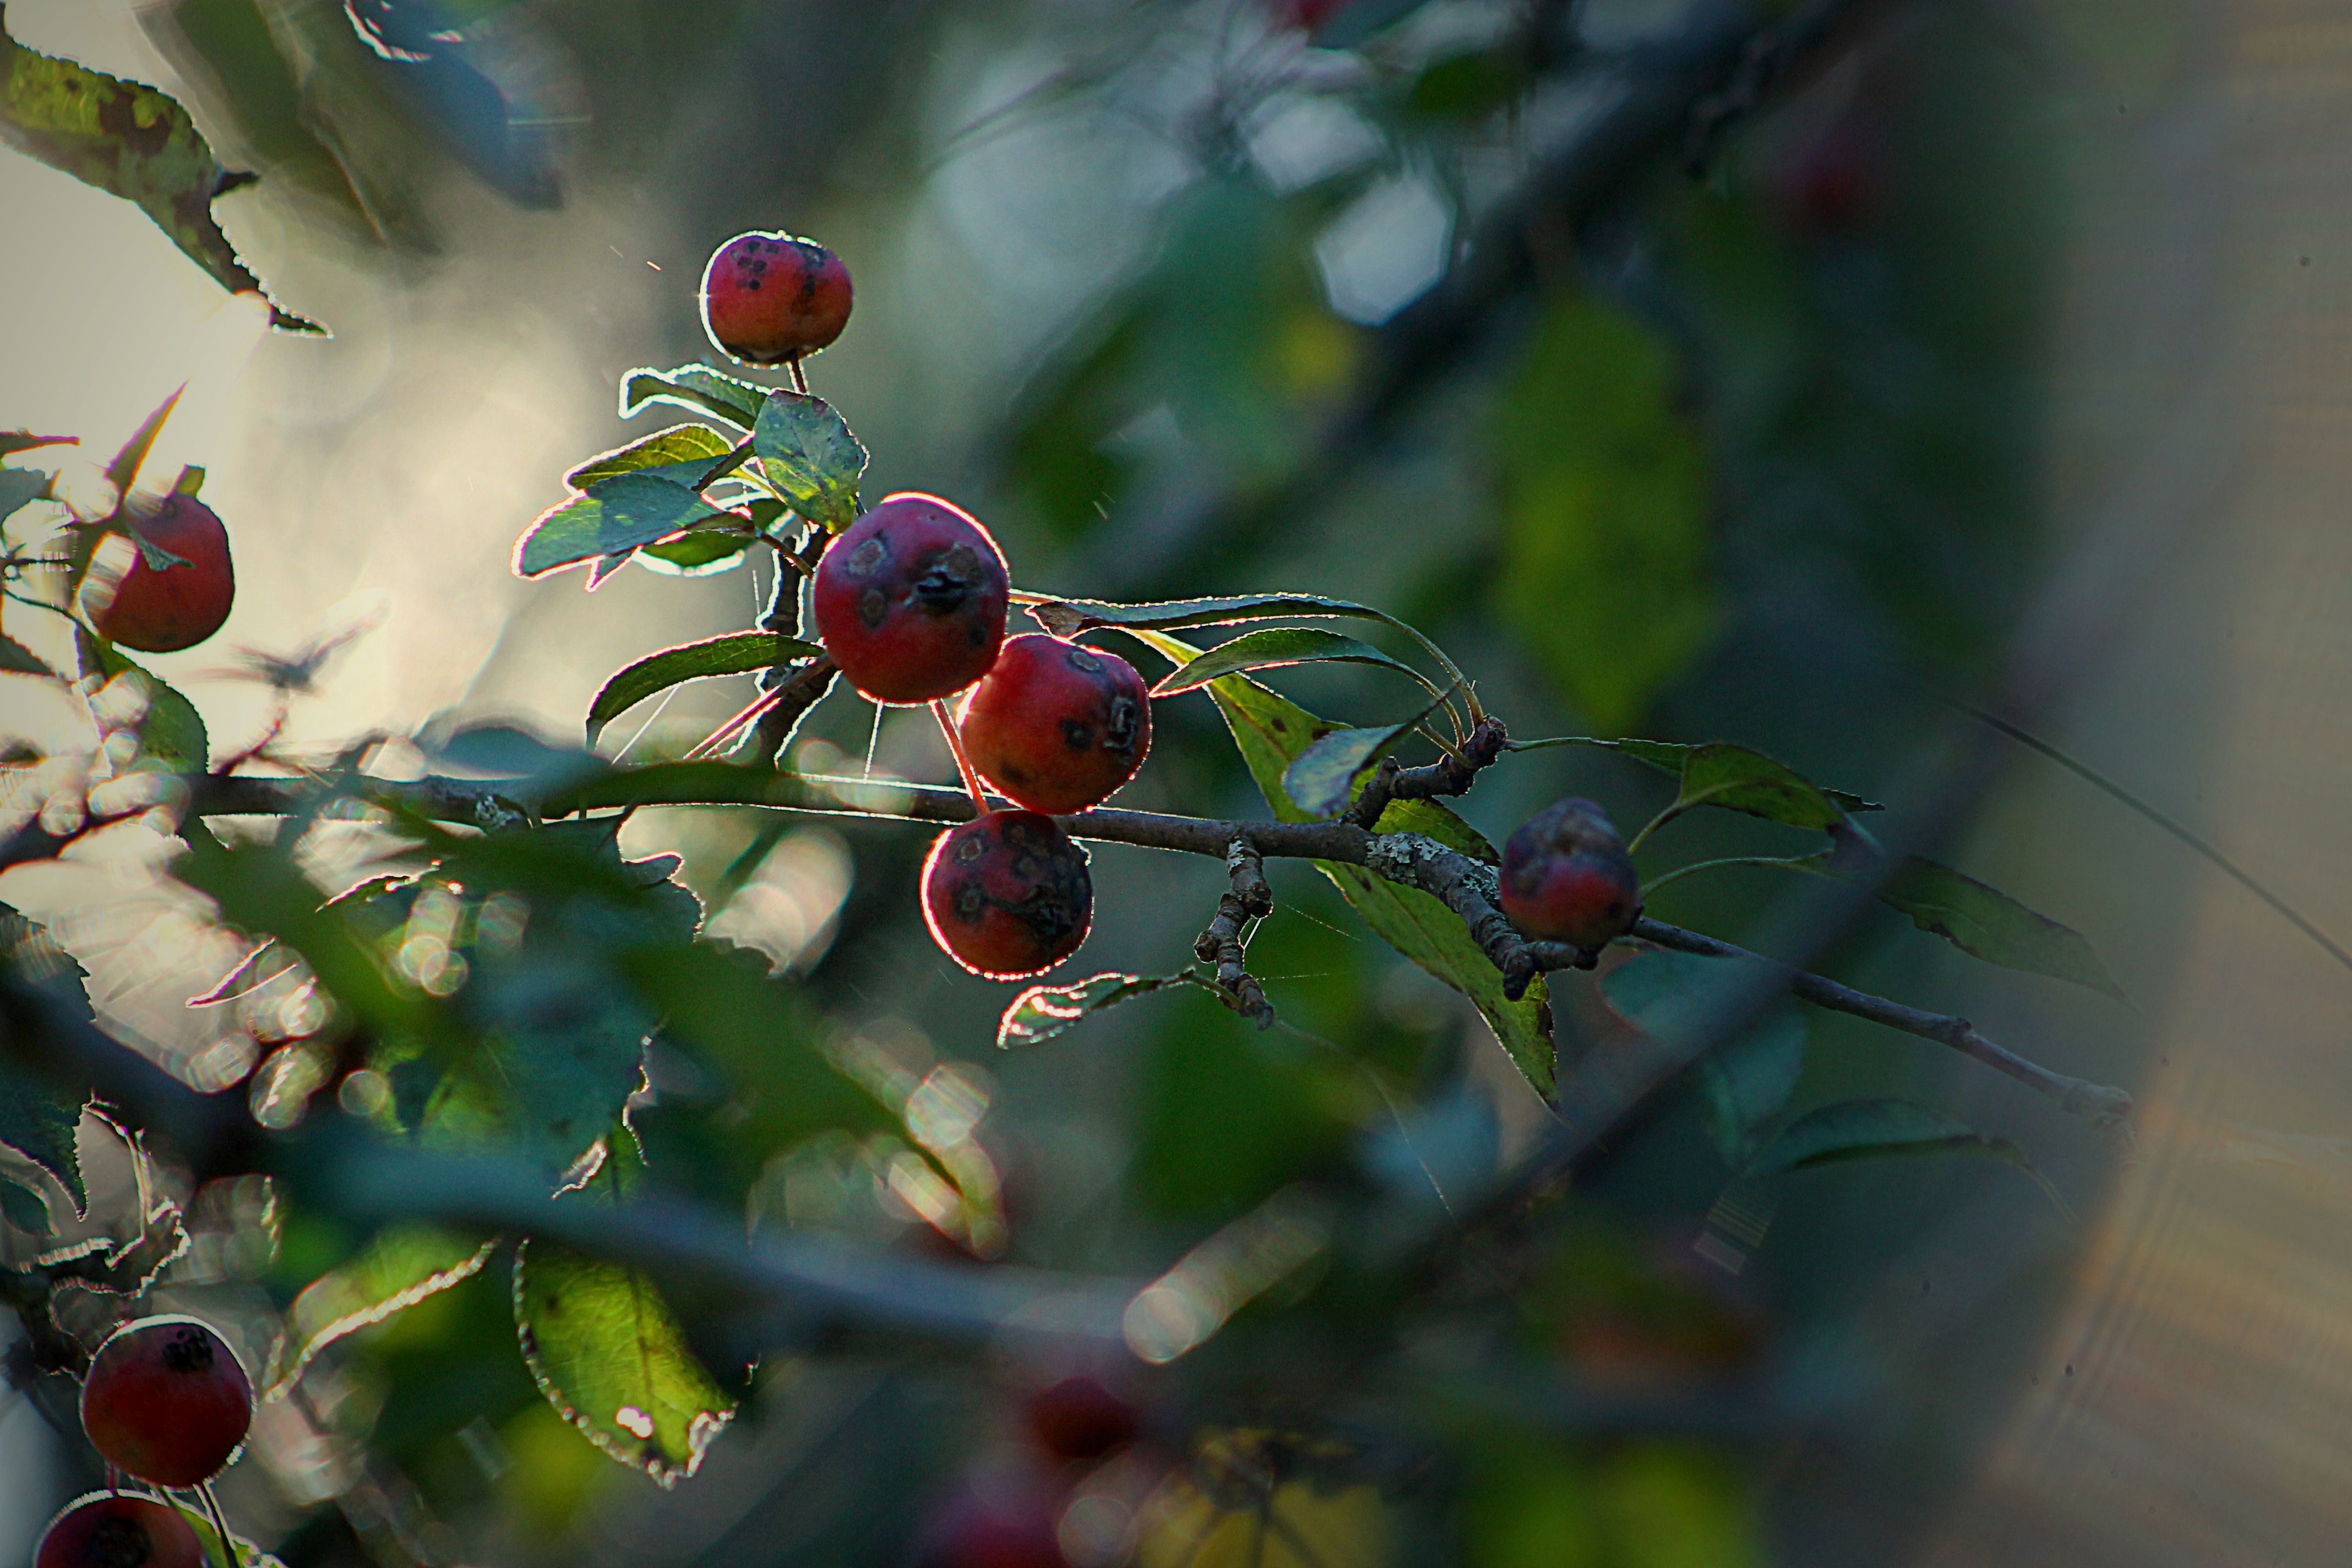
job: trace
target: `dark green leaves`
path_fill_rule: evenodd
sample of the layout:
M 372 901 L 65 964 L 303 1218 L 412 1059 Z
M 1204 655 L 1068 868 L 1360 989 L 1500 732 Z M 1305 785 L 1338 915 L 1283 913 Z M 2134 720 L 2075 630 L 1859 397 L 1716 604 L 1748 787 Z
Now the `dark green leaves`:
M 647 473 L 625 472 L 597 482 L 592 489 L 549 510 L 530 525 L 517 543 L 513 568 L 520 576 L 534 577 L 584 562 L 635 550 L 722 513 L 685 484 Z
M 226 174 L 183 107 L 160 91 L 24 47 L 0 26 L 0 137 L 16 150 L 140 206 L 184 253 L 230 292 L 260 291 L 259 280 L 239 259 L 211 212 L 214 197 L 253 178 Z M 271 305 L 272 325 L 312 333 L 321 329 Z
M 148 703 L 145 714 L 137 726 L 141 755 L 174 773 L 202 773 L 209 767 L 209 738 L 202 715 L 187 698 L 110 645 L 100 641 L 86 631 L 78 631 L 79 648 L 86 668 L 96 670 L 109 680 L 129 674 Z
M 1360 867 L 1318 861 L 1377 935 L 1410 960 L 1473 1000 L 1524 1075 L 1547 1097 L 1553 1088 L 1553 1047 L 1548 992 L 1539 978 L 1517 1003 L 1503 998 L 1501 975 L 1453 912 L 1430 894 L 1396 885 Z M 1226 720 L 1243 757 L 1278 821 L 1297 822 L 1313 819 L 1293 801 L 1282 784 L 1285 773 L 1316 741 L 1338 729 L 1244 676 L 1226 676 L 1208 688 Z M 1492 865 L 1498 857 L 1462 818 L 1433 801 L 1394 802 L 1375 825 L 1381 832 L 1418 831 Z
M 679 466 L 707 473 L 716 461 L 730 455 L 732 444 L 705 425 L 679 424 L 600 455 L 567 472 L 564 481 L 574 489 L 587 490 L 599 482 L 625 473 Z M 665 475 L 698 490 L 708 479 L 697 481 L 693 472 Z
M 628 708 L 660 691 L 688 680 L 755 672 L 785 661 L 820 657 L 824 651 L 816 646 L 766 631 L 751 630 L 720 636 L 666 649 L 633 663 L 613 676 L 593 700 L 587 718 L 587 743 L 593 745 L 604 726 Z
M 1354 794 L 1353 782 L 1364 769 L 1414 729 L 1432 710 L 1426 709 L 1407 721 L 1386 727 L 1334 729 L 1315 741 L 1284 771 L 1283 788 L 1301 810 L 1315 817 L 1328 817 L 1345 807 Z
M 29 1075 L 11 1062 L 0 1058 L 0 1140 L 59 1181 L 79 1210 L 88 1202 L 79 1165 L 76 1135 L 84 1099 Z M 8 906 L 0 903 L 0 986 L 12 993 L 34 994 L 44 1007 L 79 1023 L 93 1018 L 81 968 L 42 928 Z
M 1845 822 L 1845 812 L 1828 792 L 1765 754 L 1742 746 L 1718 743 L 1690 747 L 1682 759 L 1679 791 L 1673 808 L 1677 812 L 1700 804 L 1716 805 L 1803 828 L 1824 831 Z
M 0 633 L 0 673 L 23 673 L 57 678 L 46 663 L 21 644 Z
M 2070 981 L 2123 1001 L 2126 999 L 2087 940 L 2073 929 L 2042 915 L 1999 890 L 1945 866 L 1917 858 L 1907 858 L 1878 891 L 1881 900 L 1911 918 L 1919 929 L 1941 936 L 1976 957 L 2001 966 Z
M 1001 1049 L 1039 1044 L 1066 1032 L 1089 1016 L 1130 999 L 1177 985 L 1205 984 L 1191 973 L 1150 977 L 1108 971 L 1071 984 L 1034 985 L 1018 994 L 1002 1016 L 996 1042 Z
M 53 446 L 79 444 L 78 437 L 47 437 L 33 435 L 28 429 L 0 432 L 0 457 L 11 456 L 18 452 Z
M 2015 1142 L 1986 1136 L 1934 1109 L 1899 1099 L 1862 1099 L 1822 1106 L 1798 1118 L 1753 1156 L 1743 1173 L 1759 1177 L 1855 1160 L 1961 1154 L 1992 1158 L 2014 1165 L 2037 1183 L 2055 1204 L 2061 1200 Z
M 1708 526 L 1710 476 L 1698 439 L 1677 405 L 1678 370 L 1667 347 L 1654 332 L 1588 295 L 1564 290 L 1550 301 L 1505 399 L 1496 437 L 1507 571 L 1496 575 L 1497 606 L 1538 661 L 1604 732 L 1635 722 L 1662 685 L 1687 666 L 1712 637 L 1719 615 Z
M 644 367 L 626 372 L 620 381 L 619 413 L 622 418 L 632 417 L 655 403 L 667 403 L 717 416 L 747 431 L 753 429 L 769 390 L 697 363 L 666 371 Z
M 838 413 L 820 398 L 781 390 L 770 394 L 756 417 L 754 450 L 768 480 L 799 515 L 837 534 L 856 519 L 859 508 L 858 485 L 868 458 Z
M 47 494 L 50 483 L 49 476 L 39 469 L 17 468 L 0 468 L 0 519 L 5 519 L 33 500 L 41 499 Z
M 1513 750 L 1534 750 L 1555 745 L 1586 746 L 1612 751 L 1684 780 L 1683 798 L 1709 784 L 1728 784 L 1746 774 L 1763 786 L 1752 794 L 1727 790 L 1703 802 L 1771 816 L 1777 799 L 1790 778 L 1848 813 L 1884 810 L 1884 806 L 1852 793 L 1811 784 L 1773 759 L 1747 748 L 1722 742 L 1695 744 L 1630 738 L 1614 740 L 1578 736 L 1514 743 Z M 1819 805 L 1801 791 L 1793 797 L 1792 814 L 1801 826 L 1820 816 Z M 1690 772 L 1696 764 L 1705 769 L 1706 777 L 1698 787 L 1690 783 Z
M 527 1243 L 518 1251 L 513 1285 L 514 1310 L 522 1352 L 533 1377 L 555 1408 L 607 1455 L 643 1470 L 665 1488 L 695 1472 L 709 1445 L 731 1418 L 734 1405 L 691 1352 L 682 1331 L 654 1281 L 640 1270 L 604 1261 L 543 1240 Z
M 1357 617 L 1400 625 L 1383 612 L 1346 601 L 1302 594 L 1265 594 L 1129 605 L 1082 599 L 1038 603 L 1028 606 L 1030 616 L 1053 634 L 1066 637 L 1097 626 L 1136 627 L 1162 630 L 1288 616 Z
M 1410 668 L 1361 640 L 1315 628 L 1286 626 L 1250 631 L 1216 647 L 1168 676 L 1151 689 L 1153 697 L 1166 697 L 1191 691 L 1221 676 L 1310 662 L 1339 661 L 1376 665 L 1412 672 Z

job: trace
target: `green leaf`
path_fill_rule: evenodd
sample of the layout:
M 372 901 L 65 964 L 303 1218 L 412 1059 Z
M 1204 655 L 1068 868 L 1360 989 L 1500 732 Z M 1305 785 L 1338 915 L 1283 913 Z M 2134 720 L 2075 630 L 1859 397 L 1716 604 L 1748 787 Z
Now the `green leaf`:
M 622 418 L 630 418 L 656 403 L 667 403 L 715 416 L 748 432 L 754 427 L 769 390 L 700 364 L 688 364 L 667 372 L 645 366 L 626 372 L 620 381 L 619 413 Z
M 87 1205 L 87 1193 L 79 1169 L 76 1133 L 88 1096 L 60 1092 L 49 1080 L 31 1075 L 12 1061 L 0 1057 L 0 1140 L 58 1180 L 71 1197 L 79 1215 Z M 87 993 L 85 971 L 42 927 L 6 904 L 0 904 L 0 984 L 12 991 L 37 991 L 50 1007 L 77 1022 L 93 1022 L 94 1013 Z
M 1482 118 L 1517 98 L 1529 86 L 1528 73 L 1518 48 L 1504 47 L 1455 54 L 1432 63 L 1416 78 L 1407 94 L 1404 107 L 1409 113 L 1428 118 L 1466 120 Z
M 823 657 L 822 647 L 771 632 L 752 630 L 723 635 L 665 649 L 639 660 L 613 675 L 593 700 L 587 716 L 587 742 L 593 746 L 604 728 L 626 710 L 656 693 L 689 680 L 757 672 L 782 662 Z
M 1068 1031 L 1091 1016 L 1131 999 L 1173 986 L 1203 984 L 1197 976 L 1186 973 L 1154 977 L 1107 971 L 1072 984 L 1034 985 L 1018 994 L 1002 1016 L 996 1044 L 1001 1048 L 1037 1045 Z
M 1683 758 L 1680 786 L 1675 806 L 1677 811 L 1702 804 L 1737 811 L 1801 828 L 1826 831 L 1845 822 L 1845 813 L 1827 792 L 1762 752 L 1739 745 L 1715 743 L 1691 747 Z
M 682 531 L 703 520 L 725 514 L 703 500 L 698 491 L 670 479 L 642 473 L 623 473 L 598 482 L 593 489 L 549 510 L 532 521 L 517 542 L 513 568 L 520 576 L 534 577 L 610 554 L 625 552 Z
M 46 663 L 21 644 L 0 633 L 0 672 L 29 674 L 58 679 L 58 675 Z
M 188 699 L 117 648 L 81 628 L 77 628 L 77 640 L 86 669 L 93 669 L 109 680 L 131 673 L 146 699 L 149 708 L 137 727 L 141 755 L 177 773 L 202 773 L 209 768 L 209 737 L 202 716 Z
M 1433 896 L 1388 881 L 1361 867 L 1318 861 L 1374 932 L 1399 952 L 1472 1000 L 1521 1071 L 1548 1098 L 1553 1088 L 1553 1046 L 1548 990 L 1539 977 L 1517 1003 L 1503 997 L 1501 974 L 1470 937 L 1464 922 Z M 1244 676 L 1226 676 L 1209 688 L 1276 818 L 1287 823 L 1315 820 L 1292 801 L 1282 783 L 1286 769 L 1318 740 L 1338 729 Z M 1393 802 L 1376 824 L 1377 831 L 1422 833 L 1490 865 L 1499 860 L 1494 849 L 1460 816 L 1432 800 Z
M 1603 731 L 1616 731 L 1635 721 L 1663 685 L 1688 666 L 1713 638 L 1721 616 L 1709 531 L 1710 479 L 1706 455 L 1677 400 L 1679 373 L 1669 348 L 1654 332 L 1586 294 L 1564 289 L 1549 303 L 1502 404 L 1496 439 L 1504 540 L 1495 596 L 1501 614 L 1552 678 Z
M 1099 626 L 1166 630 L 1282 617 L 1364 618 L 1401 626 L 1404 624 L 1378 609 L 1347 601 L 1304 594 L 1262 594 L 1129 605 L 1083 599 L 1036 602 L 1026 606 L 1033 619 L 1053 634 L 1066 637 Z
M 518 1250 L 513 1286 L 514 1310 L 523 1357 L 537 1384 L 560 1414 L 608 1456 L 641 1469 L 665 1489 L 696 1471 L 710 1444 L 730 1421 L 735 1405 L 698 1361 L 655 1281 L 643 1272 L 541 1240 L 527 1242 Z
M 48 475 L 38 469 L 16 468 L 0 468 L 0 519 L 5 519 L 32 501 L 47 496 L 51 480 Z
M 324 1347 L 354 1331 L 377 1323 L 475 1275 L 488 1261 L 497 1243 L 431 1225 L 403 1225 L 382 1231 L 362 1253 L 314 1279 L 296 1298 L 288 1314 L 288 1357 L 272 1376 L 274 1394 L 287 1391 Z
M 45 1197 L 34 1185 L 0 1172 L 0 1215 L 17 1229 L 37 1237 L 46 1237 L 55 1232 Z
M 140 206 L 182 250 L 229 292 L 261 291 L 259 280 L 240 260 L 212 213 L 213 198 L 254 178 L 227 174 L 183 107 L 161 91 L 26 48 L 0 25 L 0 140 L 29 156 Z M 320 328 L 271 304 L 272 325 L 315 333 Z
M 1245 633 L 1216 647 L 1163 679 L 1150 693 L 1157 699 L 1191 691 L 1221 676 L 1310 662 L 1334 661 L 1370 664 L 1415 673 L 1410 667 L 1362 641 L 1335 633 L 1309 627 L 1274 627 Z
M 1536 750 L 1562 744 L 1609 750 L 1681 778 L 1697 752 L 1750 750 L 1720 742 L 1696 744 L 1630 738 L 1610 739 L 1584 736 L 1570 736 L 1513 743 L 1512 750 Z M 1884 811 L 1884 805 L 1846 791 L 1814 784 L 1811 786 L 1846 813 Z M 1769 758 L 1762 759 L 1785 773 L 1790 771 Z
M 755 541 L 747 536 L 716 530 L 696 530 L 640 548 L 634 557 L 639 563 L 658 574 L 684 577 L 712 575 L 740 566 Z
M 2072 982 L 2123 1001 L 2128 1001 L 2088 941 L 2073 929 L 2040 914 L 1997 889 L 1943 865 L 1912 856 L 1879 888 L 1879 899 L 1911 918 L 1919 930 L 1939 935 L 1973 956 L 2000 966 Z
M 1334 729 L 1314 742 L 1284 771 L 1283 788 L 1301 809 L 1318 818 L 1330 816 L 1343 809 L 1357 794 L 1356 780 L 1375 760 L 1413 730 L 1438 705 L 1434 702 L 1409 720 L 1386 727 Z
M 1794 1120 L 1748 1161 L 1743 1174 L 1760 1177 L 1846 1161 L 1958 1154 L 1990 1157 L 2014 1165 L 2034 1181 L 2063 1210 L 2064 1206 L 2054 1189 L 2013 1142 L 1986 1136 L 1938 1110 L 1900 1099 L 1862 1099 L 1822 1106 Z
M 61 445 L 79 445 L 79 437 L 46 437 L 34 435 L 28 430 L 20 429 L 10 431 L 0 431 L 0 457 L 11 456 L 18 452 Z
M 698 464 L 707 471 L 716 460 L 730 456 L 734 445 L 709 426 L 697 424 L 679 424 L 592 458 L 564 475 L 565 483 L 575 490 L 585 490 L 603 480 L 628 472 Z M 688 486 L 698 490 L 701 483 Z
M 227 1538 L 234 1555 L 223 1553 L 219 1533 L 203 1510 L 189 1507 L 174 1500 L 172 1504 L 188 1522 L 195 1533 L 208 1568 L 286 1568 L 281 1560 L 261 1549 L 253 1542 L 233 1533 Z
M 1783 1107 L 1801 1074 L 1808 1038 L 1805 1019 L 1797 1007 L 1778 1006 L 1738 1037 L 1701 1058 L 1692 1073 L 1708 1106 L 1710 1135 L 1728 1166 L 1739 1170 L 1756 1146 L 1756 1130 Z M 1672 1036 L 1675 1026 L 1671 1021 L 1692 995 L 1701 995 L 1724 977 L 1724 963 L 1690 954 L 1660 951 L 1643 952 L 1611 970 L 1601 984 L 1610 1005 L 1646 1033 Z
M 868 457 L 838 413 L 820 398 L 780 389 L 769 395 L 757 417 L 753 446 L 765 477 L 798 515 L 837 534 L 855 521 L 859 512 L 859 485 Z

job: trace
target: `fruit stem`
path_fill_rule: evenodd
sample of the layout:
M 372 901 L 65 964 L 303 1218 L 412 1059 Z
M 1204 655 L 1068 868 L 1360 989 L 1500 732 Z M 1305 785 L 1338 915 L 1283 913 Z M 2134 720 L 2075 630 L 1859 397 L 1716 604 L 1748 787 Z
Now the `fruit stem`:
M 945 700 L 934 699 L 929 704 L 954 757 L 964 784 L 971 798 L 978 815 L 985 816 L 991 811 L 981 779 L 967 755 Z
M 225 1517 L 211 1483 L 207 1481 L 198 1483 L 196 1489 L 206 1510 L 219 1542 L 224 1568 L 239 1568 L 237 1557 Z
M 803 395 L 811 395 L 809 384 L 803 367 L 801 356 L 796 355 L 785 363 L 794 390 Z

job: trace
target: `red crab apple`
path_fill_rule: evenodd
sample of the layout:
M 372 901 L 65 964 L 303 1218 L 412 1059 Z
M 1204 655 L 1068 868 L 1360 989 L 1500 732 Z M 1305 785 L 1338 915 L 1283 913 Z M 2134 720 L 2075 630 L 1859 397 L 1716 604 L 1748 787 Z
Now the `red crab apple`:
M 1141 676 L 1123 658 L 1042 634 L 1024 634 L 1006 639 L 994 664 L 965 697 L 958 729 L 970 759 L 982 777 L 1020 805 L 1044 813 L 1081 811 L 1104 801 L 1134 775 L 1149 751 L 1150 732 L 1150 692 Z
M 922 868 L 921 888 L 926 923 L 940 946 L 967 970 L 991 979 L 1019 979 L 1043 973 L 1066 959 L 1082 944 L 1091 921 L 1091 886 L 1086 854 L 1047 816 L 1029 811 L 999 810 L 951 829 L 937 838 Z
M 1500 877 L 1501 908 L 1516 927 L 1529 937 L 1564 942 L 1590 952 L 1630 930 L 1642 911 L 1638 877 L 1621 838 L 1601 807 L 1590 800 L 1572 796 L 1554 804 L 1522 824 L 1506 843 Z
M 37 1545 L 34 1568 L 205 1568 L 205 1552 L 192 1525 L 174 1507 L 152 1498 L 125 1493 L 92 1493 L 72 1502 L 51 1521 Z
M 234 598 L 234 567 L 223 521 L 208 507 L 196 499 L 192 480 L 184 475 L 181 486 L 158 502 L 125 509 L 124 522 L 134 543 L 145 546 L 114 581 L 110 595 L 100 574 L 92 574 L 91 625 L 105 639 L 139 651 L 160 653 L 182 650 L 207 639 L 226 621 Z
M 812 595 L 818 634 L 843 675 L 862 693 L 880 702 L 911 705 L 949 695 L 982 678 L 995 661 L 1003 642 L 1010 586 L 1004 556 L 985 529 L 964 510 L 935 496 L 906 491 L 884 499 L 831 542 L 816 568 Z
M 834 252 L 814 241 L 774 232 L 752 231 L 728 240 L 712 254 L 702 278 L 700 298 L 705 329 L 712 342 L 737 359 L 761 365 L 782 363 L 822 350 L 840 337 L 851 312 L 854 294 L 848 270 Z
M 84 1382 L 79 1409 L 89 1440 L 110 1463 L 132 1476 L 161 1487 L 186 1489 L 209 1479 L 227 1464 L 246 1439 L 254 1404 L 250 1381 L 231 1349 L 211 1328 L 192 1317 L 164 1316 L 139 1320 L 119 1328 L 97 1351 Z

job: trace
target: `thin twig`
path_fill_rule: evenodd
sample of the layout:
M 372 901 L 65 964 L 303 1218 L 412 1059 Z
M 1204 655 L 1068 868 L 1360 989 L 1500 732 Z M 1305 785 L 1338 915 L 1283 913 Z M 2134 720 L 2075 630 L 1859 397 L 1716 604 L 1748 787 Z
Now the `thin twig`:
M 1202 962 L 1215 964 L 1215 983 L 1236 1011 L 1256 1022 L 1261 1030 L 1275 1023 L 1275 1012 L 1259 981 L 1246 971 L 1243 933 L 1251 922 L 1272 913 L 1272 891 L 1265 878 L 1261 856 L 1246 828 L 1234 836 L 1225 855 L 1231 887 L 1220 899 L 1217 915 L 1195 941 L 1194 952 Z
M 1392 756 L 1385 758 L 1356 803 L 1345 815 L 1345 819 L 1370 830 L 1392 801 L 1460 795 L 1468 792 L 1480 771 L 1495 763 L 1507 747 L 1508 736 L 1502 721 L 1490 715 L 1479 720 L 1456 752 L 1450 752 L 1435 763 L 1408 769 L 1400 767 Z

